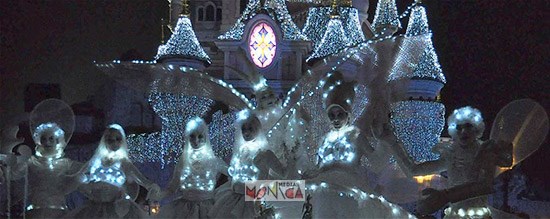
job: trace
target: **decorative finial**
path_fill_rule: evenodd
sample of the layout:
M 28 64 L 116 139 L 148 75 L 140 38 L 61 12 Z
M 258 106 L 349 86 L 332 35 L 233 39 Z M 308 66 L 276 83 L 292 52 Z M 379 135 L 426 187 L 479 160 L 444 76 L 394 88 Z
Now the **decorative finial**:
M 339 17 L 338 8 L 338 0 L 333 0 L 332 3 L 331 8 L 332 6 L 332 11 L 330 17 L 331 18 L 337 18 Z
M 189 5 L 188 0 L 183 0 L 182 3 L 182 10 L 180 16 L 189 16 L 190 14 Z
M 343 1 L 343 5 L 341 6 L 348 7 L 352 7 L 352 0 L 341 0 Z

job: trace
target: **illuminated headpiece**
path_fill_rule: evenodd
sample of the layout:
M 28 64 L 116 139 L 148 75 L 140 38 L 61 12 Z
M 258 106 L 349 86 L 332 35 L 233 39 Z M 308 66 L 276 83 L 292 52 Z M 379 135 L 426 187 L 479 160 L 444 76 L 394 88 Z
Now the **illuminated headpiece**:
M 448 124 L 448 133 L 452 136 L 457 136 L 457 132 L 456 128 L 458 124 L 459 125 L 470 123 L 477 129 L 478 133 L 478 137 L 482 136 L 485 126 L 481 113 L 478 109 L 473 108 L 468 106 L 454 110 L 453 112 L 448 118 L 447 122 Z
M 64 140 L 64 136 L 65 132 L 55 123 L 44 123 L 40 125 L 35 129 L 35 131 L 33 137 L 34 142 L 38 145 L 40 144 L 40 140 L 43 133 L 47 131 L 50 131 L 54 133 L 54 137 L 59 138 L 63 138 L 63 142 Z
M 336 71 L 336 72 L 332 73 L 327 80 L 324 85 L 323 90 L 323 95 L 324 107 L 327 111 L 332 105 L 337 105 L 341 106 L 344 110 L 348 112 L 348 113 L 352 111 L 352 105 L 354 100 L 355 94 L 355 88 L 356 82 L 345 82 L 342 73 Z
M 55 138 L 59 140 L 59 141 L 55 146 L 57 152 L 56 153 L 55 158 L 59 158 L 63 156 L 63 151 L 66 145 L 65 138 L 65 132 L 55 123 L 50 123 L 44 123 L 39 125 L 35 130 L 33 135 L 33 139 L 36 145 L 37 145 L 36 150 L 36 154 L 39 158 L 43 156 L 43 148 L 41 142 L 41 137 L 44 133 L 48 132 L 52 132 Z

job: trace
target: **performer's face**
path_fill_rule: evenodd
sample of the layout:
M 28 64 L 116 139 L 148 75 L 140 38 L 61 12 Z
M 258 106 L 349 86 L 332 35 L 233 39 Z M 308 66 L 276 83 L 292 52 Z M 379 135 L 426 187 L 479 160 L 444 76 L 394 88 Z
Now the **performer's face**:
M 194 130 L 189 136 L 190 146 L 191 144 L 192 148 L 197 149 L 201 148 L 205 143 L 206 145 L 206 137 L 203 133 L 198 130 Z
M 58 143 L 59 143 L 59 139 L 56 137 L 53 129 L 49 129 L 49 130 L 44 131 L 40 139 L 40 145 L 44 147 L 45 148 L 55 148 Z
M 106 143 L 108 147 L 111 151 L 117 151 L 122 145 L 123 138 L 121 132 L 115 129 L 109 129 L 105 134 L 106 139 Z
M 273 91 L 269 90 L 262 92 L 260 92 L 258 100 L 258 105 L 260 109 L 265 109 L 270 108 L 278 104 L 279 100 L 279 99 Z
M 349 120 L 349 114 L 340 106 L 334 105 L 328 109 L 328 116 L 332 126 L 335 129 L 339 129 L 347 125 Z
M 457 140 L 460 145 L 468 145 L 473 143 L 477 140 L 478 131 L 476 127 L 470 123 L 465 123 L 463 124 L 458 124 L 456 125 L 457 137 L 456 135 Z
M 256 119 L 251 119 L 242 124 L 241 131 L 242 131 L 243 139 L 246 141 L 251 141 L 255 139 L 259 132 L 259 121 Z
M 45 130 L 42 134 L 40 138 L 40 145 L 42 148 L 41 152 L 42 156 L 47 157 L 53 156 L 53 155 L 57 154 L 58 147 L 57 147 L 62 141 L 64 137 L 65 136 L 56 136 L 55 134 L 55 130 L 53 129 L 48 129 L 50 130 Z

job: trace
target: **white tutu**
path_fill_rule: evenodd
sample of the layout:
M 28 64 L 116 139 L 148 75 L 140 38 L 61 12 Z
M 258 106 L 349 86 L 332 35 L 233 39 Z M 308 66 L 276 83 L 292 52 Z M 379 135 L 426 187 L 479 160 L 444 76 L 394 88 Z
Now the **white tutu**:
M 214 218 L 253 218 L 258 215 L 256 215 L 255 206 L 255 202 L 245 201 L 244 184 L 240 183 L 235 184 L 232 188 L 231 182 L 227 182 L 216 190 L 215 197 L 215 202 L 209 213 L 209 217 Z
M 86 204 L 70 212 L 66 217 L 71 218 L 145 218 L 146 214 L 133 200 L 126 199 L 124 189 L 106 183 L 100 182 L 98 183 L 91 183 L 84 185 L 89 191 L 85 192 L 89 200 Z
M 130 200 L 123 199 L 116 202 L 96 202 L 90 201 L 83 206 L 70 212 L 66 217 L 69 218 L 146 218 L 147 216 L 143 210 L 134 202 Z
M 167 205 L 162 207 L 158 216 L 158 218 L 208 218 L 208 214 L 210 210 L 214 204 L 214 200 L 212 198 L 212 192 L 201 191 L 197 190 L 189 190 L 186 191 L 176 199 Z

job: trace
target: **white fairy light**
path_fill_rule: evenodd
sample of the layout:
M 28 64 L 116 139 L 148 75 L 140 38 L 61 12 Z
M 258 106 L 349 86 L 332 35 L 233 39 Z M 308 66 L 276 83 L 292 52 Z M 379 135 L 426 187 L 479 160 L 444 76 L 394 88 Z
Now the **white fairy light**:
M 412 158 L 417 162 L 422 162 L 439 159 L 439 154 L 433 152 L 432 148 L 438 143 L 445 124 L 445 117 L 444 119 L 445 108 L 443 104 L 436 102 L 411 100 L 409 101 L 402 101 L 391 104 L 391 119 L 390 121 L 394 131 L 395 136 L 403 143 L 404 148 L 411 158 Z
M 165 58 L 178 57 L 189 57 L 197 59 L 203 61 L 209 65 L 211 61 L 210 57 L 209 57 L 201 46 L 196 36 L 191 23 L 189 17 L 185 16 L 181 16 L 178 21 L 177 25 L 174 32 L 171 37 L 167 42 L 167 43 L 158 47 L 158 52 L 155 58 L 158 60 L 161 60 Z
M 237 20 L 235 24 L 226 32 L 218 37 L 219 40 L 240 40 L 243 38 L 244 30 L 247 22 L 255 16 L 257 15 L 260 10 L 264 9 L 268 11 L 272 11 L 275 13 L 267 13 L 272 19 L 280 24 L 283 34 L 283 38 L 287 40 L 309 40 L 300 30 L 297 26 L 292 20 L 291 16 L 288 11 L 286 4 L 284 0 L 265 0 L 264 5 L 260 5 L 261 1 L 259 0 L 250 0 L 247 5 L 242 14 Z

